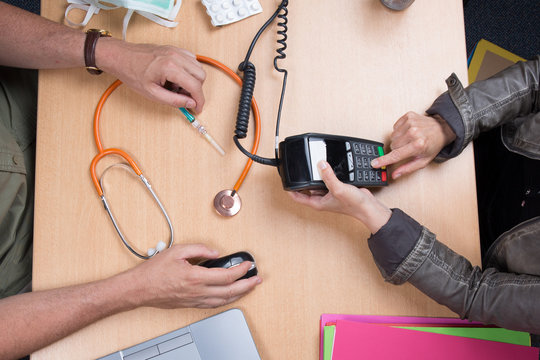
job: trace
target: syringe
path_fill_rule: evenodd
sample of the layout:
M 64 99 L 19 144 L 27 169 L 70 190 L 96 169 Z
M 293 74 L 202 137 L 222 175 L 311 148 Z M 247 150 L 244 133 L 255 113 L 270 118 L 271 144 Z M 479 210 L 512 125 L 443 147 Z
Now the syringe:
M 222 156 L 225 155 L 225 151 L 222 148 L 213 138 L 207 131 L 201 123 L 196 119 L 194 115 L 189 112 L 186 108 L 180 107 L 179 109 L 184 115 L 190 124 L 195 127 L 200 134 L 204 136 L 204 137 Z

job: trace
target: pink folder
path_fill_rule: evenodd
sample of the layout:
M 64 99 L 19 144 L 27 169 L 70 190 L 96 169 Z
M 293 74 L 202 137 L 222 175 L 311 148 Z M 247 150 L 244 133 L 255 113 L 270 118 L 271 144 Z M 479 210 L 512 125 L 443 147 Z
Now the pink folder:
M 526 360 L 539 360 L 539 348 L 461 337 L 416 331 L 385 326 L 337 319 L 336 324 L 333 355 L 332 360 L 383 359 L 419 360 L 425 359 L 452 360 L 458 359 L 491 360 L 515 359 Z
M 323 334 L 325 325 L 330 322 L 335 322 L 338 320 L 346 320 L 355 322 L 372 323 L 411 324 L 432 324 L 435 326 L 480 326 L 483 324 L 476 322 L 472 322 L 468 320 L 464 320 L 453 318 L 414 317 L 398 316 L 388 316 L 366 315 L 333 314 L 332 314 L 322 314 L 320 320 L 320 360 L 323 360 Z

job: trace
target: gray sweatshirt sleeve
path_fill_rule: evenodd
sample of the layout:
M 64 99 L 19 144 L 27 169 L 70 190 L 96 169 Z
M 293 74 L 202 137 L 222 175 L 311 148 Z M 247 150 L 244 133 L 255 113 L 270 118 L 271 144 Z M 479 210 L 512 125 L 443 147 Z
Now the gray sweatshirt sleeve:
M 442 161 L 459 155 L 468 144 L 482 133 L 491 129 L 514 122 L 518 118 L 540 111 L 540 56 L 534 60 L 523 62 L 519 62 L 511 66 L 486 80 L 476 82 L 465 88 L 454 73 L 446 80 L 448 91 L 439 96 L 426 112 L 429 115 L 439 114 L 448 124 L 456 135 L 456 140 L 443 149 L 437 156 L 436 161 Z M 508 132 L 512 132 L 513 126 L 509 126 Z
M 499 272 L 492 267 L 482 271 L 481 267 L 473 267 L 467 259 L 453 251 L 437 240 L 435 235 L 399 210 L 394 208 L 392 217 L 386 225 L 368 239 L 368 244 L 377 265 L 386 281 L 395 284 L 401 284 L 407 281 L 431 298 L 455 312 L 462 318 L 515 330 L 540 333 L 540 277 Z
M 456 135 L 456 138 L 453 142 L 442 149 L 435 159 L 435 161 L 440 162 L 457 156 L 461 152 L 464 147 L 464 127 L 462 119 L 448 92 L 445 92 L 435 100 L 431 107 L 425 112 L 429 115 L 434 115 L 436 114 L 440 116 L 445 120 Z

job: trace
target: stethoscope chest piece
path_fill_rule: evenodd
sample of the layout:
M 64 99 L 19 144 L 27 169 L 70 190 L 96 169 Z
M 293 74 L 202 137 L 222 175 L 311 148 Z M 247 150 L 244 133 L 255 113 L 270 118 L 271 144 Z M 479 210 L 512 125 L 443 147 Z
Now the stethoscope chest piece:
M 222 190 L 215 196 L 214 201 L 214 206 L 217 212 L 221 215 L 227 217 L 231 217 L 235 215 L 240 211 L 241 207 L 241 200 L 237 192 L 233 192 L 232 190 Z

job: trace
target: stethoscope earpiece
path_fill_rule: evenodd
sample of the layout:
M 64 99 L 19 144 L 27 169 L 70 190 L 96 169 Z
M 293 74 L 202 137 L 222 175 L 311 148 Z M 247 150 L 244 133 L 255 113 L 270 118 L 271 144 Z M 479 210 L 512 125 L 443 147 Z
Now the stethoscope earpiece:
M 155 248 L 149 248 L 147 251 L 148 256 L 151 257 L 152 257 L 158 253 L 161 252 L 167 248 L 167 246 L 165 242 L 161 241 L 159 241 Z

